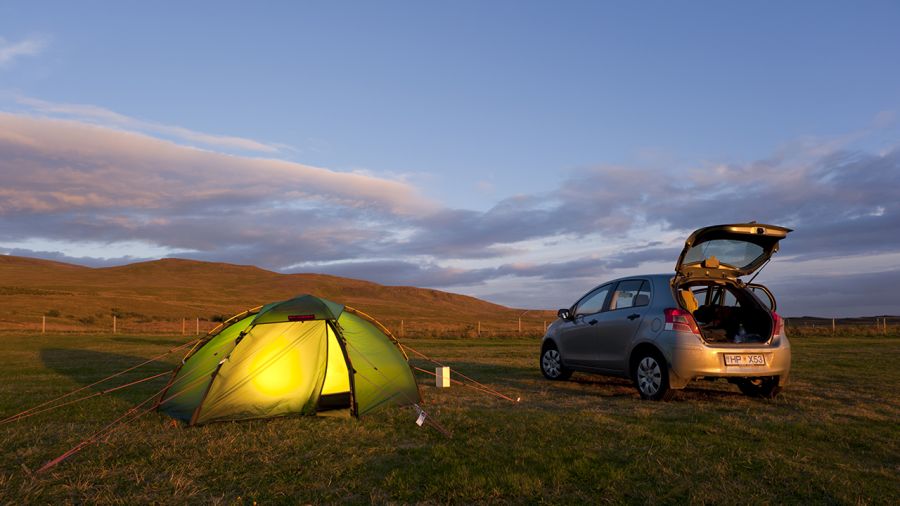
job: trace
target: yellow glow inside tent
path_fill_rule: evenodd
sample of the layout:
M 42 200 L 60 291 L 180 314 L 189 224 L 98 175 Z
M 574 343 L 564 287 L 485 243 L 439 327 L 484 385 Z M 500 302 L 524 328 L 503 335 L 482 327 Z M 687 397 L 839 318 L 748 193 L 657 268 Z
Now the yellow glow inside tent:
M 328 351 L 326 375 L 322 393 L 323 395 L 350 392 L 349 374 L 345 358 L 334 333 L 328 330 Z
M 250 374 L 253 379 L 253 385 L 262 393 L 272 396 L 280 396 L 296 390 L 303 384 L 300 349 L 291 347 L 291 342 L 282 335 L 266 344 L 264 348 L 259 351 L 251 364 Z
M 177 396 L 182 390 L 164 393 L 159 409 L 173 417 L 195 425 L 216 421 L 265 418 L 293 414 L 309 415 L 347 413 L 357 417 L 386 406 L 411 404 L 421 400 L 415 380 L 405 355 L 387 331 L 368 316 L 324 299 L 305 295 L 289 300 L 268 304 L 229 325 L 188 355 L 175 378 L 190 378 L 178 383 L 178 387 L 191 381 L 199 385 L 187 395 Z M 292 321 L 290 316 L 316 314 L 313 320 Z

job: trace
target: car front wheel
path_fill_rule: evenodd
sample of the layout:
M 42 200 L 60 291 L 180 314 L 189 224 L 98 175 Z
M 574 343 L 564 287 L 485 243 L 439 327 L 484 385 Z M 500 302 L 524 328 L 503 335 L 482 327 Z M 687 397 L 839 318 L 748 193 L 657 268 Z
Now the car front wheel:
M 649 400 L 662 401 L 669 400 L 673 394 L 673 390 L 669 388 L 669 381 L 667 367 L 666 363 L 658 353 L 646 352 L 637 358 L 632 374 L 634 383 L 640 394 L 642 399 Z
M 563 366 L 560 354 L 554 344 L 548 344 L 543 350 L 541 355 L 540 364 L 542 373 L 547 379 L 554 380 L 566 380 L 571 376 L 572 372 Z

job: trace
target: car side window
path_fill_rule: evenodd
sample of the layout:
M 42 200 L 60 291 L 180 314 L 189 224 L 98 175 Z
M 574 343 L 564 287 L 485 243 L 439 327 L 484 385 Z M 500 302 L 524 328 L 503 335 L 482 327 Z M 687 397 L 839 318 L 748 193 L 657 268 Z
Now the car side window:
M 760 301 L 771 311 L 774 311 L 776 306 L 774 296 L 766 288 L 761 285 L 748 285 L 748 287 L 751 291 L 757 298 Z
M 611 286 L 612 285 L 604 285 L 585 296 L 578 304 L 574 312 L 574 316 L 593 314 L 600 312 L 602 310 Z
M 724 306 L 738 306 L 740 305 L 737 300 L 734 294 L 729 291 L 725 291 L 724 296 Z
M 640 296 L 642 287 L 644 280 L 627 280 L 619 282 L 610 300 L 609 309 L 613 310 L 633 307 L 637 305 L 647 305 L 649 302 L 649 297 L 644 296 Z
M 651 287 L 650 281 L 644 280 L 634 300 L 634 306 L 639 307 L 646 306 L 650 304 L 652 292 Z

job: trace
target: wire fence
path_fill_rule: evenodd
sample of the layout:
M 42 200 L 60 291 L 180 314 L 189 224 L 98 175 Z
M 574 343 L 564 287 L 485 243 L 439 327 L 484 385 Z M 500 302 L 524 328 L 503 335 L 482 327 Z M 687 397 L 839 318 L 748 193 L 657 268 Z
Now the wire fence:
M 863 335 L 868 336 L 897 335 L 900 330 L 900 317 L 894 316 L 878 316 L 874 317 L 844 318 L 815 318 L 811 317 L 791 318 L 786 318 L 786 331 L 789 337 L 816 336 L 828 335 L 841 336 L 858 336 Z
M 41 316 L 29 321 L 6 321 L 0 322 L 3 331 L 28 334 L 39 333 L 170 335 L 197 336 L 204 335 L 220 324 L 223 319 L 219 317 L 187 317 L 172 319 L 93 318 L 89 320 Z M 409 319 L 390 319 L 380 320 L 397 338 L 436 338 L 483 337 L 490 338 L 513 337 L 541 337 L 552 320 L 522 319 L 482 321 L 476 320 L 469 321 L 447 322 L 413 318 Z M 900 331 L 900 316 L 877 316 L 858 318 L 786 318 L 786 331 L 789 336 L 826 335 L 844 336 L 859 335 L 897 335 Z
M 203 336 L 221 323 L 223 318 L 186 317 L 175 319 L 138 319 L 113 317 L 107 318 L 92 318 L 88 321 L 70 318 L 41 316 L 29 321 L 14 321 L 0 322 L 4 332 L 60 334 L 118 334 Z M 539 337 L 543 335 L 551 320 L 515 319 L 510 320 L 446 322 L 415 318 L 411 319 L 382 319 L 378 320 L 398 338 L 446 338 L 469 337 Z

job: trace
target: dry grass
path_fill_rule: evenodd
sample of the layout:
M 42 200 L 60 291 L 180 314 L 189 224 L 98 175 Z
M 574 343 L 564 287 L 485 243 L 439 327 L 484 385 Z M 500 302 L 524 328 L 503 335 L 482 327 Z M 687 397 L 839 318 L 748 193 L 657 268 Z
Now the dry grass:
M 475 336 L 480 321 L 483 335 L 515 335 L 518 331 L 518 318 L 523 311 L 486 302 L 475 298 L 434 290 L 409 287 L 385 286 L 370 282 L 317 274 L 281 274 L 249 266 L 171 259 L 96 269 L 24 257 L 0 256 L 0 330 L 18 332 L 40 332 L 43 317 L 49 332 L 111 332 L 114 314 L 119 333 L 180 334 L 184 317 L 187 336 L 196 333 L 196 318 L 200 318 L 200 332 L 206 332 L 222 320 L 251 307 L 308 293 L 349 305 L 369 313 L 399 334 L 410 336 Z M 523 334 L 538 334 L 556 315 L 551 311 L 528 311 L 522 318 Z
M 745 398 L 727 383 L 698 383 L 679 393 L 671 403 L 640 402 L 628 381 L 579 374 L 562 383 L 544 381 L 537 368 L 537 339 L 459 339 L 411 340 L 408 344 L 522 401 L 514 404 L 465 388 L 436 389 L 423 373 L 419 381 L 428 412 L 454 433 L 452 440 L 413 423 L 416 414 L 410 409 L 391 409 L 360 420 L 301 417 L 185 428 L 158 414 L 149 415 L 42 476 L 32 475 L 33 470 L 159 387 L 147 384 L 0 428 L 3 443 L 0 470 L 0 503 L 177 503 L 433 502 L 746 503 L 813 503 L 896 504 L 900 499 L 900 402 L 899 337 L 795 337 L 793 382 L 775 402 Z M 0 340 L 0 415 L 8 414 L 133 364 L 179 342 L 171 337 L 144 338 L 60 336 L 7 336 Z M 146 370 L 148 375 L 167 366 L 161 364 Z

